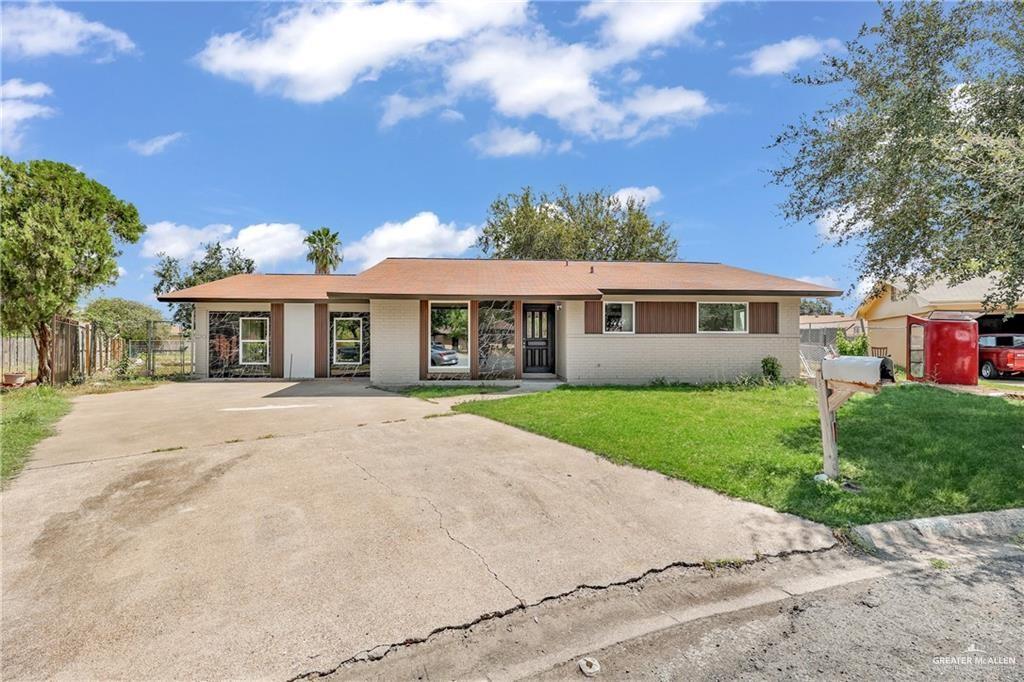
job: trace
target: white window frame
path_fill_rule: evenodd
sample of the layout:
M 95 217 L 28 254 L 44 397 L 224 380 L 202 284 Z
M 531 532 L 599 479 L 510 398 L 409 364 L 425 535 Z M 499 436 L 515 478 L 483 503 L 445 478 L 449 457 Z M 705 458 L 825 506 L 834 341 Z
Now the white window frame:
M 428 315 L 427 322 L 428 332 L 426 341 L 427 345 L 427 373 L 442 373 L 469 374 L 471 371 L 474 348 L 475 343 L 471 331 L 473 326 L 471 301 L 453 301 L 441 300 L 435 301 L 431 300 L 428 304 Z M 456 366 L 452 367 L 438 366 L 431 365 L 432 335 L 432 311 L 435 304 L 442 306 L 465 305 L 467 312 L 467 355 L 470 363 L 464 367 Z
M 696 308 L 696 323 L 695 327 L 698 334 L 750 334 L 749 330 L 750 326 L 749 305 L 749 301 L 698 301 Z M 724 331 L 700 330 L 700 307 L 703 305 L 743 305 L 745 308 L 745 329 L 741 331 Z
M 239 317 L 239 364 L 243 365 L 262 366 L 270 364 L 270 322 L 269 318 L 263 317 Z M 245 341 L 242 336 L 242 330 L 245 321 L 251 320 L 263 323 L 265 338 L 261 340 L 250 339 Z M 266 361 L 262 362 L 248 362 L 244 361 L 245 354 L 244 349 L 245 344 L 252 344 L 266 344 Z
M 331 333 L 332 331 L 332 365 L 337 366 L 358 366 L 362 364 L 364 343 L 364 337 L 363 318 L 356 316 L 337 316 L 333 318 Z M 359 325 L 358 352 L 358 361 L 353 362 L 349 361 L 339 361 L 337 354 L 339 341 L 336 335 L 336 329 L 338 321 L 357 321 Z M 355 340 L 342 340 L 341 343 L 353 343 Z
M 602 334 L 617 335 L 634 335 L 636 332 L 636 301 L 622 301 L 616 300 L 614 301 L 603 301 L 602 310 Z M 631 304 L 631 331 L 607 331 L 607 322 L 606 307 L 611 304 L 622 305 L 627 304 Z

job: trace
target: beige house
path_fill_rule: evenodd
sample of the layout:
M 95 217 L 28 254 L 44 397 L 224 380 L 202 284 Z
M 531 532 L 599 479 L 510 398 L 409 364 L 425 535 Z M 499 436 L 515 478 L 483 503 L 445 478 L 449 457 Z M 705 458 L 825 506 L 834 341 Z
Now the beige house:
M 983 301 L 992 284 L 990 278 L 976 278 L 955 286 L 936 284 L 913 293 L 902 291 L 899 284 L 886 284 L 879 297 L 863 301 L 854 314 L 866 322 L 871 347 L 885 349 L 897 365 L 906 367 L 906 343 L 907 315 L 913 315 L 920 317 L 953 313 L 966 313 L 978 319 L 980 333 L 1001 331 L 1020 324 L 1024 319 L 1024 315 L 1018 315 L 1008 321 L 1003 319 L 1005 311 L 985 311 Z
M 716 263 L 661 263 L 389 258 L 357 275 L 240 275 L 160 296 L 162 302 L 195 303 L 196 371 L 200 376 L 230 378 L 261 377 L 302 378 L 365 377 L 377 385 L 402 385 L 445 380 L 481 381 L 544 378 L 584 383 L 645 383 L 657 378 L 694 383 L 731 380 L 742 374 L 759 374 L 763 357 L 776 356 L 788 377 L 799 375 L 799 298 L 839 295 L 841 291 Z

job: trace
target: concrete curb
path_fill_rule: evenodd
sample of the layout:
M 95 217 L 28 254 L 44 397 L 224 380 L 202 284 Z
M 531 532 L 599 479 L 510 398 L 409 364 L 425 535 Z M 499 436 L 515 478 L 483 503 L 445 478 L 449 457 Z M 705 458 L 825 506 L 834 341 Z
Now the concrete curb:
M 901 549 L 923 548 L 936 541 L 949 540 L 977 540 L 993 538 L 1008 538 L 1024 531 L 1024 509 L 1009 509 L 999 511 L 972 513 L 959 515 L 935 517 L 862 525 L 851 528 L 851 534 L 865 545 L 880 551 L 891 551 Z

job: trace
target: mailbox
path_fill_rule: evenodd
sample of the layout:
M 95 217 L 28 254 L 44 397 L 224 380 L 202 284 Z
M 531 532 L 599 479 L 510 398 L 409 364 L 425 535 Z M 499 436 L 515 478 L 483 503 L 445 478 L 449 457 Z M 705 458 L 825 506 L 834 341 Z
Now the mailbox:
M 835 358 L 826 358 L 822 360 L 821 365 L 822 378 L 827 381 L 835 381 L 868 386 L 877 386 L 883 383 L 889 383 L 894 381 L 893 365 L 890 358 L 854 356 L 842 356 Z

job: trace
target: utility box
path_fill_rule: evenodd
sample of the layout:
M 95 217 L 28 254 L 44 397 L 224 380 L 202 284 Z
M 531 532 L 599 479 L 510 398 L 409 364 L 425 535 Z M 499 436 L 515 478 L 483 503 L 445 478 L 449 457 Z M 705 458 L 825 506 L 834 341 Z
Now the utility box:
M 977 385 L 979 356 L 978 337 L 978 322 L 973 319 L 942 319 L 907 316 L 907 378 L 912 381 L 960 385 Z
M 821 365 L 822 377 L 827 381 L 838 381 L 870 387 L 877 386 L 883 383 L 892 382 L 894 378 L 892 362 L 889 358 L 856 356 L 842 356 L 835 358 L 826 358 L 822 360 Z

